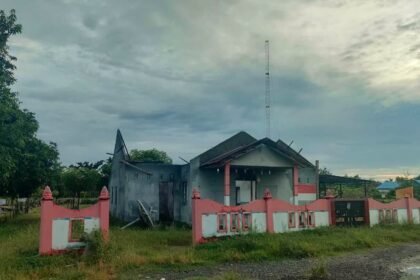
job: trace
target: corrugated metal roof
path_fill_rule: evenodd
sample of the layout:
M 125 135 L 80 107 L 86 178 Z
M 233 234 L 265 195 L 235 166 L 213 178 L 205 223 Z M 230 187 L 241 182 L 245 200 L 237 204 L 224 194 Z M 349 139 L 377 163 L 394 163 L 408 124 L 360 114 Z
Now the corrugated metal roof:
M 377 189 L 382 190 L 393 190 L 400 186 L 401 185 L 397 182 L 391 181 L 387 181 L 385 182 L 384 182 L 380 185 L 377 187 Z

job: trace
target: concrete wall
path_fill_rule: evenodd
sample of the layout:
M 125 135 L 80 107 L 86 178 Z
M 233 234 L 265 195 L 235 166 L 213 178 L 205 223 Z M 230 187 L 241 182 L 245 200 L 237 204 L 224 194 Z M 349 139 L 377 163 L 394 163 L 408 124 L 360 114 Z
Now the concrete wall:
M 289 168 L 293 167 L 293 163 L 289 160 L 283 157 L 270 149 L 265 145 L 261 145 L 254 150 L 237 159 L 231 161 L 231 165 L 242 166 L 250 166 L 273 167 L 289 167 Z
M 125 171 L 126 165 L 121 161 L 126 160 L 125 145 L 121 135 L 119 131 L 117 133 L 113 156 L 110 180 L 108 185 L 110 194 L 110 209 L 111 215 L 120 219 L 124 220 L 125 217 L 124 208 L 125 192 L 124 194 L 125 176 Z
M 299 168 L 299 177 L 298 179 L 299 183 L 308 184 L 315 184 L 316 182 L 316 172 L 315 168 L 309 167 L 305 168 Z
M 125 203 L 119 206 L 124 211 L 123 219 L 127 221 L 136 219 L 139 214 L 137 200 L 141 200 L 149 211 L 150 208 L 154 213 L 152 216 L 155 221 L 159 221 L 159 186 L 161 182 L 167 182 L 173 184 L 172 194 L 174 202 L 173 205 L 173 216 L 175 220 L 187 222 L 183 217 L 182 212 L 184 205 L 182 205 L 182 182 L 187 180 L 187 175 L 180 172 L 183 170 L 181 165 L 150 163 L 136 163 L 135 166 L 152 174 L 150 176 L 143 173 L 132 167 L 127 166 L 125 171 L 124 184 Z M 190 201 L 190 193 L 187 193 L 187 201 Z
M 413 223 L 415 224 L 419 224 L 420 222 L 420 209 L 416 208 L 415 208 L 413 209 L 412 210 L 412 215 Z
M 285 200 L 292 203 L 293 199 L 292 171 L 289 169 L 272 169 L 269 175 L 266 171 L 263 175 L 257 174 L 261 171 L 256 167 L 256 191 L 256 199 L 260 199 L 264 196 L 264 191 L 267 187 L 271 192 L 274 198 Z M 222 167 L 217 173 L 217 169 L 198 169 L 194 170 L 191 166 L 192 172 L 191 170 L 191 183 L 193 187 L 200 191 L 201 195 L 206 198 L 214 200 L 220 203 L 224 203 L 224 170 Z M 235 180 L 244 180 L 241 176 L 235 173 L 235 166 L 231 166 L 230 187 L 230 205 L 236 205 L 236 187 Z M 253 172 L 252 168 L 247 172 Z
M 82 247 L 86 245 L 84 242 L 76 241 L 70 241 L 69 239 L 70 225 L 71 219 L 67 218 L 57 219 L 53 220 L 52 227 L 52 250 L 64 250 L 78 248 Z M 100 226 L 99 218 L 87 218 L 87 217 L 83 219 L 84 227 L 84 232 L 88 234 L 95 230 L 99 230 Z

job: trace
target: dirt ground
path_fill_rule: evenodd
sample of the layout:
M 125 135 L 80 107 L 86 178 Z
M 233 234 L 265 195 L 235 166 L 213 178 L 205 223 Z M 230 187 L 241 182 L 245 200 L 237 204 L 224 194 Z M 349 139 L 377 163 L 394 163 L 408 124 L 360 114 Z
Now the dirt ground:
M 387 248 L 373 249 L 367 251 L 347 254 L 336 257 L 331 257 L 319 259 L 284 260 L 276 262 L 248 263 L 228 263 L 211 267 L 199 267 L 193 270 L 163 272 L 156 274 L 141 274 L 135 275 L 132 279 L 203 279 L 224 279 L 222 275 L 235 275 L 234 279 L 238 278 L 243 280 L 248 279 L 337 279 L 346 280 L 379 279 L 383 280 L 400 279 L 420 279 L 420 277 L 406 276 L 402 271 L 406 268 L 412 266 L 420 266 L 420 244 L 404 244 Z

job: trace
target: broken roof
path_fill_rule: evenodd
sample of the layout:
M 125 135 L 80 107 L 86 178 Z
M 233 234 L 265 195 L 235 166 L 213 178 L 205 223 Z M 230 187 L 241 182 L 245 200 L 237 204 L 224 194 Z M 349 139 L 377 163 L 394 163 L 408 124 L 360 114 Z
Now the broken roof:
M 200 156 L 200 166 L 205 167 L 214 167 L 223 166 L 226 162 L 240 157 L 243 155 L 248 153 L 261 145 L 265 145 L 277 153 L 296 164 L 303 167 L 314 167 L 314 165 L 297 152 L 280 140 L 277 143 L 268 138 L 265 138 L 258 140 L 246 133 L 242 131 L 209 150 L 201 155 Z

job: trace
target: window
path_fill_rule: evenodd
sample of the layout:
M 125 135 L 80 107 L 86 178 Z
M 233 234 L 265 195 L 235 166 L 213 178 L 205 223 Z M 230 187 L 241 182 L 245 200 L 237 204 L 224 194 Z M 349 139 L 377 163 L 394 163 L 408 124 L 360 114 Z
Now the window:
M 393 222 L 396 223 L 398 223 L 398 214 L 397 209 L 393 209 L 393 215 L 392 219 L 393 217 Z
M 384 210 L 380 209 L 382 210 L 379 210 L 379 221 L 380 223 L 384 222 Z
M 296 220 L 295 213 L 293 212 L 289 212 L 288 215 L 288 224 L 289 228 L 295 228 L 296 226 Z
M 251 227 L 252 222 L 252 218 L 251 213 L 243 213 L 242 216 L 242 230 L 244 231 L 248 231 Z
M 308 226 L 313 227 L 315 226 L 315 213 L 313 212 L 309 212 L 308 215 Z
M 187 204 L 188 195 L 187 192 L 187 182 L 185 181 L 184 180 L 181 184 L 181 188 L 182 200 L 182 204 L 185 205 Z
M 306 212 L 300 212 L 299 215 L 299 227 L 306 227 L 307 219 L 306 219 L 307 217 Z
M 239 214 L 237 213 L 232 213 L 230 214 L 231 220 L 231 227 L 230 231 L 232 232 L 236 232 L 240 229 L 239 220 Z
M 70 226 L 69 228 L 70 232 L 69 237 L 69 241 L 74 242 L 80 241 L 81 237 L 82 238 L 84 231 L 84 220 L 82 219 L 74 219 L 70 220 Z
M 225 213 L 219 213 L 217 219 L 218 223 L 217 228 L 218 226 L 218 232 L 226 232 L 227 230 L 227 214 Z

